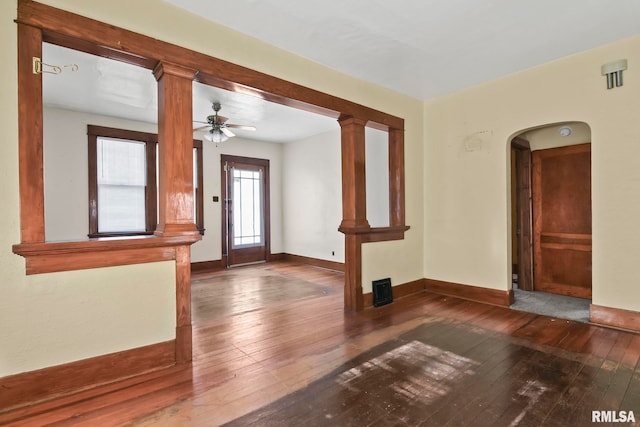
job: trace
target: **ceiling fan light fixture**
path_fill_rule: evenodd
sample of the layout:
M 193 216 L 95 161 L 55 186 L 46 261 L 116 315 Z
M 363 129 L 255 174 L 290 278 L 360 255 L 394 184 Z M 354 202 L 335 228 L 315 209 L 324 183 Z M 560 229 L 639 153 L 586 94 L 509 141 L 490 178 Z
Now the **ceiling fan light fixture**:
M 224 142 L 224 141 L 228 140 L 228 137 L 218 129 L 212 129 L 212 130 L 204 135 L 204 138 L 209 141 L 216 143 Z

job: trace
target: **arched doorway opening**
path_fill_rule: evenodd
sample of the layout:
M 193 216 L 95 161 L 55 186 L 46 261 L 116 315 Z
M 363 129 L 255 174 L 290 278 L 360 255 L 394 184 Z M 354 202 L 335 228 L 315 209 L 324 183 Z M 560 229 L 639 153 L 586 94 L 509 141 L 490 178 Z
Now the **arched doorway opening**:
M 511 140 L 511 166 L 510 170 L 512 234 L 512 286 L 515 298 L 514 309 L 588 322 L 592 283 L 591 252 L 591 130 L 587 124 L 582 122 L 561 122 L 537 127 L 517 132 Z

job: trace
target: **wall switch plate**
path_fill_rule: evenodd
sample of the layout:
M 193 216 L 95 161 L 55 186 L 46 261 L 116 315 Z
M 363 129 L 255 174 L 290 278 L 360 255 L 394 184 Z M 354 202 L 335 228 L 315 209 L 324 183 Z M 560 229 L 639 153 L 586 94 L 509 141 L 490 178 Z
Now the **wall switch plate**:
M 213 196 L 213 202 L 219 202 L 219 196 Z

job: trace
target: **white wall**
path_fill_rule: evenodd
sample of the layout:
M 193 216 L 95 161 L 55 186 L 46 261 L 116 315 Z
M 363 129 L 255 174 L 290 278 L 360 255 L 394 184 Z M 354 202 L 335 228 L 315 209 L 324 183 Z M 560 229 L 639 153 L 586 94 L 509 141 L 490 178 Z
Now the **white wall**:
M 155 133 L 158 125 L 55 108 L 44 108 L 44 131 L 45 217 L 46 237 L 48 241 L 65 240 L 82 240 L 87 238 L 88 229 L 87 132 L 88 124 Z M 221 202 L 214 203 L 211 198 L 215 195 L 221 196 L 220 184 L 220 154 L 226 154 L 270 159 L 271 233 L 272 253 L 282 252 L 281 175 L 281 144 L 244 140 L 240 138 L 233 138 L 216 147 L 214 143 L 203 140 L 204 225 L 206 230 L 203 239 L 192 246 L 192 262 L 221 259 Z
M 43 114 L 45 200 L 45 232 L 47 241 L 68 240 L 86 240 L 89 229 L 88 220 L 88 149 L 87 124 L 145 132 L 157 133 L 157 125 L 153 124 L 78 112 L 57 108 L 44 107 Z
M 371 227 L 382 227 L 389 226 L 389 165 L 388 132 L 366 127 L 365 130 L 365 151 L 366 173 L 366 209 L 368 221 Z
M 284 252 L 292 254 L 339 262 L 344 262 L 344 235 L 338 231 L 342 216 L 340 130 L 336 121 L 336 130 L 320 134 L 300 141 L 284 144 L 283 163 L 283 192 Z
M 509 142 L 515 133 L 545 124 L 572 121 L 584 122 L 591 128 L 592 149 L 593 300 L 593 304 L 640 311 L 640 291 L 637 274 L 632 266 L 640 259 L 640 229 L 636 226 L 640 213 L 640 125 L 638 121 L 640 114 L 640 37 L 633 37 L 430 101 L 425 103 L 425 234 L 425 277 L 504 290 L 509 288 L 511 263 Z M 624 86 L 607 91 L 605 78 L 599 74 L 601 65 L 617 58 L 627 58 L 630 66 L 625 73 Z
M 205 232 L 203 240 L 192 245 L 192 262 L 196 262 L 221 259 L 222 253 L 221 228 L 223 194 L 221 188 L 221 154 L 229 155 L 268 159 L 270 168 L 270 185 L 271 253 L 278 253 L 283 252 L 282 189 L 282 160 L 283 144 L 255 141 L 235 137 L 219 144 L 217 148 L 214 143 L 203 140 L 203 169 Z M 212 201 L 213 196 L 218 196 L 220 201 L 216 203 Z

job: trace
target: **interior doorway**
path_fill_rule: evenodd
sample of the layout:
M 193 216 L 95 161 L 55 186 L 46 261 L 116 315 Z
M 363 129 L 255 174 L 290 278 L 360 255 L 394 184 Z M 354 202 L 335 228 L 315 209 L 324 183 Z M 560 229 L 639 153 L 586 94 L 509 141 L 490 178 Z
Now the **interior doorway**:
M 588 322 L 590 300 L 592 290 L 591 245 L 591 133 L 587 123 L 571 122 L 544 126 L 520 133 L 511 142 L 512 233 L 513 285 L 515 301 L 511 308 L 542 314 Z
M 228 267 L 266 261 L 270 251 L 270 233 L 269 160 L 235 156 L 221 155 L 221 178 L 223 195 L 222 230 L 223 254 L 226 258 Z

